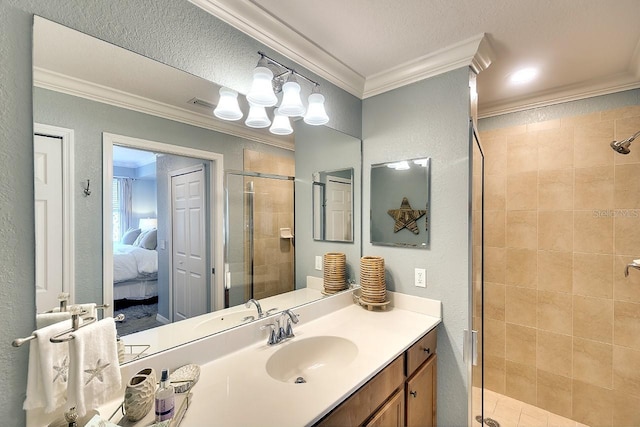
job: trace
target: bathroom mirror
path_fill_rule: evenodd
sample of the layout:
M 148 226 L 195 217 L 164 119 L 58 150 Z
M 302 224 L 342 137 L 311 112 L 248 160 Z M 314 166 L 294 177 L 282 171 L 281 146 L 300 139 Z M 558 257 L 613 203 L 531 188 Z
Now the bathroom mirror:
M 370 236 L 372 245 L 380 245 L 427 249 L 429 244 L 430 216 L 429 204 L 430 196 L 430 158 L 415 158 L 371 165 L 371 225 Z
M 104 289 L 113 283 L 102 279 L 114 264 L 103 264 L 104 243 L 112 237 L 103 238 L 103 216 L 104 200 L 116 194 L 106 176 L 105 162 L 115 152 L 104 147 L 121 147 L 146 152 L 155 162 L 174 163 L 172 170 L 197 167 L 194 163 L 201 164 L 208 186 L 222 188 L 224 172 L 246 170 L 247 151 L 295 163 L 295 176 L 309 177 L 315 170 L 336 168 L 334 164 L 325 164 L 298 152 L 296 147 L 306 145 L 307 134 L 297 131 L 293 137 L 276 137 L 263 130 L 254 131 L 239 123 L 220 122 L 211 115 L 211 104 L 217 102 L 218 85 L 39 17 L 34 18 L 34 78 L 33 101 L 36 133 L 51 134 L 62 141 L 70 139 L 73 143 L 61 150 L 63 159 L 71 158 L 72 168 L 64 161 L 60 162 L 66 177 L 65 196 L 71 199 L 72 219 L 59 238 L 73 247 L 62 261 L 63 281 L 72 293 L 71 303 L 102 302 Z M 182 321 L 197 320 L 197 325 L 186 334 L 175 328 L 180 322 L 149 329 L 146 341 L 138 345 L 153 344 L 145 356 L 233 327 L 257 317 L 256 306 L 245 308 L 243 303 L 227 308 L 224 300 L 213 296 L 225 282 L 226 270 L 220 238 L 213 237 L 205 245 L 209 251 L 212 282 L 206 296 L 208 314 Z M 309 251 L 314 239 L 292 229 L 290 238 L 274 240 L 279 247 L 292 247 L 295 233 L 295 263 L 291 267 L 295 274 L 295 290 L 283 294 L 278 303 L 263 303 L 264 312 L 271 309 L 269 314 L 323 297 L 319 291 L 305 293 L 307 276 L 322 277 L 322 272 L 313 271 L 313 258 L 298 255 L 299 251 Z M 323 126 L 312 128 L 313 136 L 359 154 L 348 158 L 360 172 L 360 140 Z M 169 247 L 168 240 L 159 236 L 162 220 L 157 208 L 146 209 L 130 223 L 137 228 L 158 228 L 156 249 L 159 253 Z M 299 200 L 297 188 L 294 199 L 296 226 L 312 219 L 311 199 Z M 144 188 L 153 177 L 142 174 L 149 164 L 144 161 L 139 166 L 113 165 L 131 169 L 138 186 Z M 223 218 L 206 218 L 219 237 L 222 233 Z M 209 199 L 218 207 L 224 206 L 224 194 L 212 193 Z M 116 155 L 122 162 L 133 161 L 134 154 L 130 152 L 123 156 Z M 230 310 L 231 316 L 216 316 L 218 309 Z M 360 245 L 349 256 L 359 260 Z M 115 174 L 126 175 L 122 168 Z M 351 231 L 360 236 L 360 228 Z M 359 228 L 359 217 L 353 220 Z M 125 228 L 118 234 L 124 238 Z M 328 245 L 326 251 L 336 251 Z
M 336 170 L 316 172 L 312 174 L 313 224 L 313 239 L 319 241 L 344 242 L 353 242 L 353 197 L 353 168 Z

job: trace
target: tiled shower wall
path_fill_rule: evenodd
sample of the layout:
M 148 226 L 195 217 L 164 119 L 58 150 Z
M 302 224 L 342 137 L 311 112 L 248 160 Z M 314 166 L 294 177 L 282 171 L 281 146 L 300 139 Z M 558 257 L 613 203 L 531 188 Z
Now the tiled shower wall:
M 481 139 L 485 155 L 485 252 L 484 339 L 485 387 L 582 423 L 594 426 L 640 426 L 640 271 L 632 269 L 628 278 L 624 278 L 624 265 L 640 257 L 640 140 L 635 142 L 629 155 L 616 154 L 609 146 L 610 141 L 625 139 L 640 129 L 640 107 L 635 106 L 586 115 L 482 132 Z
M 254 293 L 253 298 L 259 299 L 294 290 L 294 250 L 291 239 L 282 239 L 279 232 L 279 228 L 289 228 L 294 231 L 294 181 L 246 177 L 244 182 L 253 181 L 255 194 L 254 203 Z M 248 171 L 285 176 L 295 176 L 295 162 L 293 157 L 288 158 L 244 149 L 244 170 Z M 245 237 L 245 251 L 249 248 L 248 242 L 249 236 L 246 232 Z M 245 256 L 245 262 L 251 262 L 247 252 Z M 245 271 L 250 271 L 247 264 Z M 246 295 L 245 301 L 251 297 Z M 246 283 L 251 279 L 247 276 Z

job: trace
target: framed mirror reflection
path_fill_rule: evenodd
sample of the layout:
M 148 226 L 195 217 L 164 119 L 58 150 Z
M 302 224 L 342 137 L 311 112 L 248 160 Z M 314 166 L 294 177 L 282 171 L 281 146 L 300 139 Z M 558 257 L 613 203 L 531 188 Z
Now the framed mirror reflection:
M 354 172 L 353 168 L 316 172 L 312 175 L 313 179 L 312 186 L 313 196 L 313 239 L 319 241 L 344 242 L 353 242 L 353 178 Z
M 372 245 L 379 245 L 427 249 L 429 245 L 430 217 L 429 209 L 430 191 L 430 157 L 401 160 L 371 165 L 371 224 L 370 237 Z

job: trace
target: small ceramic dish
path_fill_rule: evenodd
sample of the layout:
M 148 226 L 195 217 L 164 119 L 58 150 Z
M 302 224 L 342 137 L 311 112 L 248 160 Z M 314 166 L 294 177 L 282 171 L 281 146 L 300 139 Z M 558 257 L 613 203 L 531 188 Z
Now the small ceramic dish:
M 174 387 L 176 393 L 183 393 L 189 391 L 197 382 L 199 378 L 200 372 L 200 366 L 193 364 L 188 364 L 177 369 L 170 374 L 169 378 L 170 382 Z

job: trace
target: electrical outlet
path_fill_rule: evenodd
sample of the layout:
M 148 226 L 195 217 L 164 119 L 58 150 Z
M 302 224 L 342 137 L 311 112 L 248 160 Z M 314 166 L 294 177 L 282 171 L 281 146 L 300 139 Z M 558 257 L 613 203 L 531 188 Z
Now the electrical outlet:
M 420 268 L 415 268 L 415 286 L 417 287 L 421 287 L 426 288 L 426 269 Z
M 323 260 L 322 256 L 315 256 L 315 269 L 319 271 L 323 270 L 322 269 L 323 264 Z

